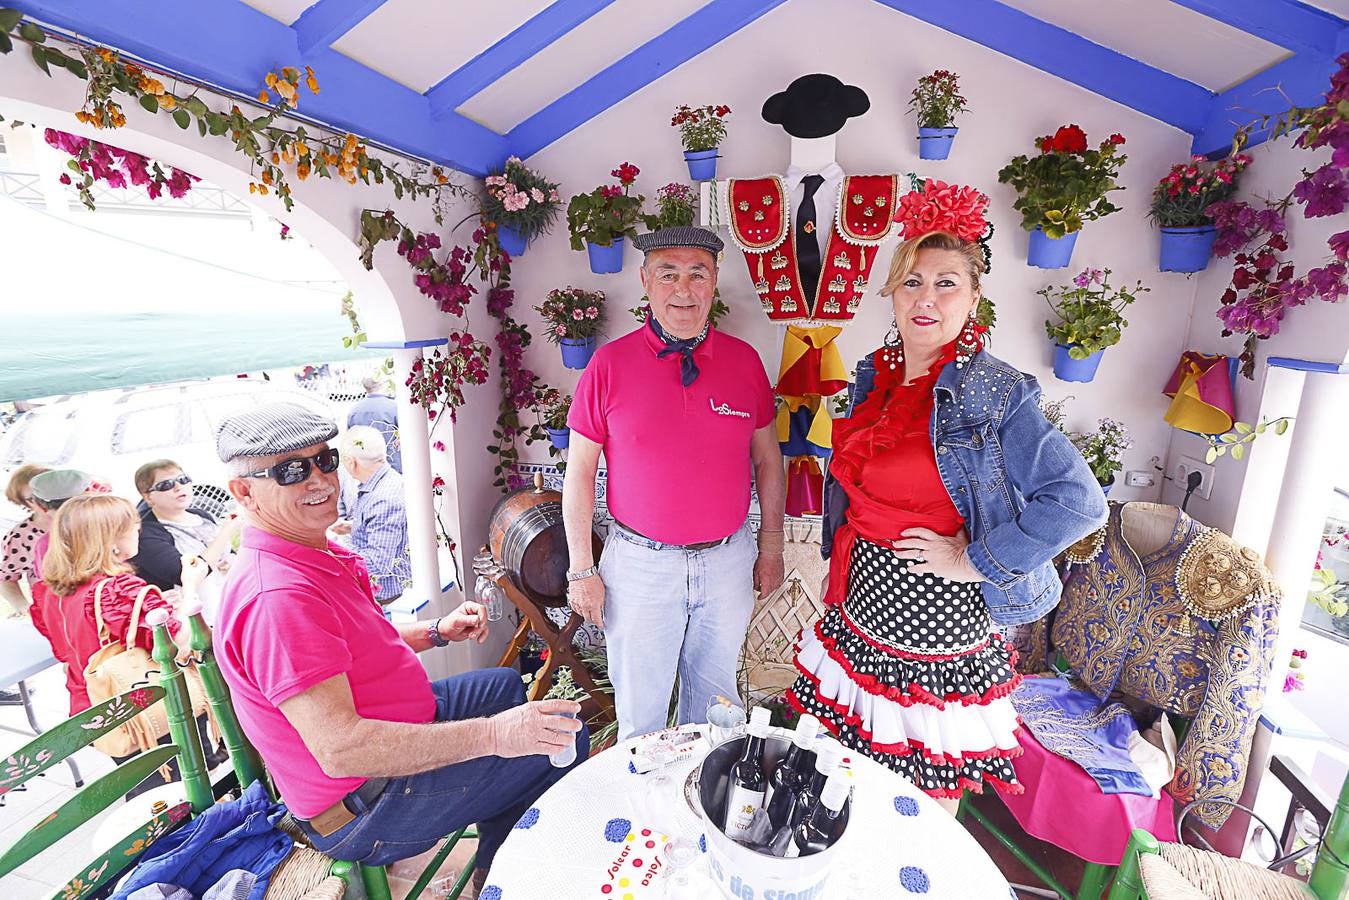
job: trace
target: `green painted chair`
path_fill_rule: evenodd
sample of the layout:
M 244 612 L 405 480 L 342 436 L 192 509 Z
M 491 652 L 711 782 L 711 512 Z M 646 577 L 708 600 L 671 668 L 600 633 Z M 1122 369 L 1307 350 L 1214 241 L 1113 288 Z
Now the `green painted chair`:
M 189 611 L 187 622 L 189 640 L 214 718 L 229 752 L 232 767 L 241 788 L 267 776 L 263 762 L 244 734 L 230 700 L 229 691 L 213 655 L 210 632 L 198 611 Z M 476 829 L 461 828 L 450 835 L 423 869 L 404 900 L 418 900 L 440 867 L 460 840 L 466 838 L 477 839 Z M 358 874 L 368 900 L 393 900 L 386 867 L 334 862 L 334 866 L 354 869 Z M 445 900 L 458 900 L 471 879 L 476 855 L 470 858 L 449 892 L 442 895 Z M 300 834 L 297 826 L 290 830 L 292 834 Z M 273 797 L 277 796 L 274 787 L 269 784 Z
M 1248 863 L 1185 845 L 1162 843 L 1143 830 L 1135 830 L 1130 839 L 1108 900 L 1179 900 L 1194 896 L 1207 897 L 1213 900 L 1247 900 L 1258 897 L 1262 900 L 1341 900 L 1349 895 L 1349 779 L 1345 778 L 1337 803 L 1324 827 L 1310 878 L 1306 883 Z M 1288 860 L 1278 860 L 1271 868 L 1281 867 Z

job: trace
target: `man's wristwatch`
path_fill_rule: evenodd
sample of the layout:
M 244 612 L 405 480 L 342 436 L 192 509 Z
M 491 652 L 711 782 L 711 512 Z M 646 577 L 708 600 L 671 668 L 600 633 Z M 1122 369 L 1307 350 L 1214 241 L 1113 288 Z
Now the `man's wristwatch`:
M 598 574 L 598 568 L 595 564 L 589 567 L 578 571 L 567 571 L 566 578 L 568 582 L 578 581 Z
M 436 647 L 443 647 L 448 646 L 450 642 L 440 633 L 439 627 L 443 617 L 440 617 L 430 623 L 427 628 L 427 637 L 431 644 Z

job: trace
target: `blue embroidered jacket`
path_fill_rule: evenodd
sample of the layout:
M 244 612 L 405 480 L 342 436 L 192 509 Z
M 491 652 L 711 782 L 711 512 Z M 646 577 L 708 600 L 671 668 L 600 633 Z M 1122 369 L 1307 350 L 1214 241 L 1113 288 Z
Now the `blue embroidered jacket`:
M 930 430 L 938 471 L 955 506 L 965 520 L 970 542 L 968 558 L 986 580 L 980 586 L 994 622 L 1002 626 L 1029 623 L 1046 614 L 1059 600 L 1061 584 L 1052 559 L 1071 544 L 1100 527 L 1106 516 L 1105 496 L 1082 457 L 1065 436 L 1050 424 L 1037 405 L 1040 391 L 1036 380 L 981 350 L 961 369 L 947 364 L 936 381 Z M 827 559 L 831 553 L 833 534 L 846 518 L 848 497 L 831 476 L 824 486 L 822 554 Z M 873 391 L 876 373 L 872 355 L 858 362 L 849 397 L 848 415 Z

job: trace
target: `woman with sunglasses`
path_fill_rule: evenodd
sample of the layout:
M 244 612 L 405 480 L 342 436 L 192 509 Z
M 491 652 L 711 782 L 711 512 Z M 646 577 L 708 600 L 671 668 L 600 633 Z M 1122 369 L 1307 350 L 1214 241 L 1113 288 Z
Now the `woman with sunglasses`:
M 5 496 L 8 501 L 29 513 L 28 517 L 19 522 L 4 536 L 0 557 L 0 592 L 14 616 L 22 615 L 28 608 L 30 602 L 23 589 L 22 582 L 26 580 L 30 590 L 41 579 L 35 565 L 35 543 L 48 530 L 51 514 L 35 500 L 28 483 L 39 474 L 49 471 L 47 467 L 25 463 L 14 470 L 5 488 Z
M 137 507 L 141 522 L 138 552 L 130 561 L 140 578 L 166 591 L 181 585 L 181 573 L 184 560 L 200 557 L 208 566 L 208 573 L 224 572 L 228 567 L 233 541 L 240 529 L 240 520 L 232 516 L 219 523 L 208 513 L 193 505 L 192 480 L 173 460 L 159 459 L 142 465 L 134 474 L 134 483 L 142 498 Z M 213 623 L 222 579 L 212 574 L 201 588 L 202 610 L 209 625 Z

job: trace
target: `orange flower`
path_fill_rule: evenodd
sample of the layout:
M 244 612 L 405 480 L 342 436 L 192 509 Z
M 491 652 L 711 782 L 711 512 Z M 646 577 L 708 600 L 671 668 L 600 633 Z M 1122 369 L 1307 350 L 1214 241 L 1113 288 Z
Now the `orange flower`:
M 279 164 L 281 161 L 281 156 L 276 152 L 271 153 L 271 161 L 275 164 Z
M 263 184 L 270 185 L 273 183 L 273 178 L 271 170 L 267 169 L 264 169 L 261 176 Z
M 306 179 L 310 173 L 310 165 L 306 162 L 300 162 L 296 169 L 297 176 L 302 180 Z
M 258 190 L 259 194 L 266 196 L 269 192 L 269 188 L 265 185 L 259 185 Z
M 306 156 L 309 154 L 309 150 L 304 141 L 297 141 L 295 144 L 295 149 L 299 156 Z
M 279 80 L 277 76 L 274 72 L 268 72 L 265 78 L 265 83 L 267 87 L 275 89 Z
M 249 186 L 249 190 L 250 194 L 256 193 L 258 185 L 250 181 Z
M 270 96 L 266 90 L 260 90 L 257 96 L 260 103 L 270 105 L 271 101 Z
M 95 53 L 100 59 L 106 63 L 113 63 L 116 58 L 115 54 L 109 49 L 102 47 L 95 48 Z
M 160 107 L 166 110 L 173 110 L 176 106 L 176 98 L 171 94 L 165 93 L 157 97 Z

